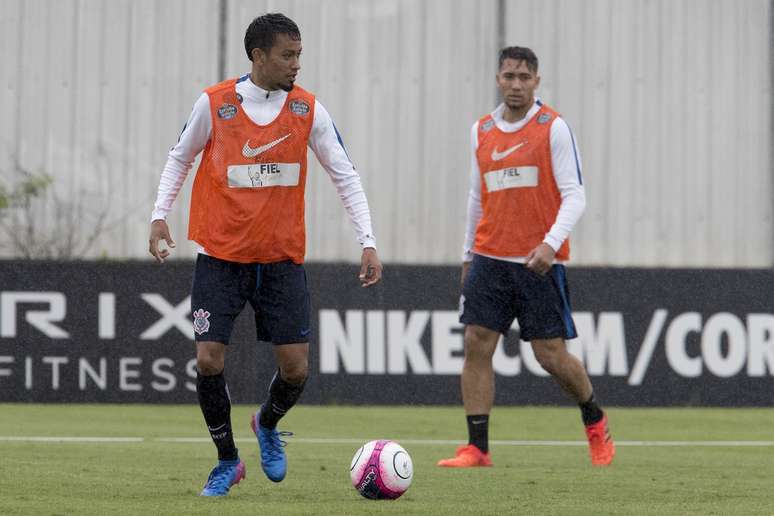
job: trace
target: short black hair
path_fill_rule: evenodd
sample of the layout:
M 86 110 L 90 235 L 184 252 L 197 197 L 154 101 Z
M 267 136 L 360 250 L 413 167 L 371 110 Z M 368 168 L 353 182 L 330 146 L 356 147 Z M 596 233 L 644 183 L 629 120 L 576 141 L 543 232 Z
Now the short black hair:
M 291 19 L 280 13 L 269 13 L 264 15 L 257 17 L 251 22 L 246 31 L 244 39 L 245 49 L 248 57 L 252 62 L 252 49 L 259 48 L 267 53 L 274 44 L 277 34 L 285 34 L 294 40 L 301 40 L 300 30 L 297 25 Z
M 528 69 L 534 73 L 537 73 L 538 69 L 538 59 L 535 53 L 530 48 L 515 46 L 505 47 L 500 51 L 499 58 L 498 70 L 501 69 L 503 64 L 506 59 L 512 59 L 518 61 L 525 61 Z

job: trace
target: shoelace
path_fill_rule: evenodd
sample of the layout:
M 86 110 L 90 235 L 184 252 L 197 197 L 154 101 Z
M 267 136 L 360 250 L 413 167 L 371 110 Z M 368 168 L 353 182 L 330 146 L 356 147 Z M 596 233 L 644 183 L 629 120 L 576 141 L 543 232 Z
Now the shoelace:
M 293 432 L 287 431 L 273 431 L 268 433 L 269 438 L 267 441 L 268 446 L 263 451 L 273 457 L 271 458 L 280 458 L 282 455 L 282 450 L 288 443 L 280 438 L 293 436 Z
M 209 477 L 206 486 L 208 488 L 215 488 L 224 489 L 230 486 L 230 479 L 229 470 L 232 466 L 219 465 L 214 468 Z

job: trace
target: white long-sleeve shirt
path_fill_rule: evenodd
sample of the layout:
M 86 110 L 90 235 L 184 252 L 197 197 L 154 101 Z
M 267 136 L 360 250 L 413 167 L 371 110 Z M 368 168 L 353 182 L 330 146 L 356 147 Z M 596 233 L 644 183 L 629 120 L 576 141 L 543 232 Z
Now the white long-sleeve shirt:
M 331 179 L 356 231 L 357 238 L 362 247 L 375 247 L 375 238 L 373 234 L 369 207 L 359 176 L 347 154 L 339 134 L 328 112 L 319 101 L 315 100 L 314 116 L 308 144 Z M 209 97 L 205 91 L 197 100 L 176 145 L 170 150 L 160 181 L 151 220 L 166 219 L 197 155 L 204 149 L 211 135 L 212 127 Z M 285 103 L 287 93 L 283 90 L 267 91 L 254 84 L 247 75 L 237 82 L 236 91 L 242 98 L 241 106 L 250 119 L 260 125 L 266 125 L 277 117 Z
M 582 178 L 581 159 L 572 133 L 568 125 L 561 117 L 557 117 L 552 124 L 550 134 L 550 143 L 553 173 L 561 198 L 561 204 L 555 221 L 542 241 L 547 244 L 556 252 L 567 238 L 585 210 L 586 201 Z M 470 261 L 473 257 L 472 249 L 474 244 L 476 229 L 482 216 L 481 191 L 481 177 L 476 153 L 478 148 L 478 120 L 471 128 L 471 156 L 470 189 L 468 198 L 466 232 L 463 249 L 463 261 Z M 515 132 L 523 128 L 540 109 L 542 104 L 538 98 L 523 119 L 511 123 L 503 120 L 504 104 L 501 104 L 491 113 L 496 125 L 502 132 Z M 521 263 L 526 261 L 526 256 L 503 257 L 484 255 L 492 258 Z

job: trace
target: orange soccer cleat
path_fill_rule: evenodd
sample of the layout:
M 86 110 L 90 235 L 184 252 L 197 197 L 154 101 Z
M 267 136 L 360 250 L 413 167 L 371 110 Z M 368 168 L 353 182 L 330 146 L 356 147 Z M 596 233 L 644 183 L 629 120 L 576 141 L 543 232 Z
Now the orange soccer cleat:
M 470 468 L 468 467 L 489 467 L 493 466 L 490 455 L 491 454 L 482 452 L 479 448 L 472 444 L 468 444 L 457 448 L 455 457 L 441 460 L 436 465 L 443 467 Z
M 615 454 L 615 445 L 609 433 L 607 416 L 605 414 L 602 419 L 596 423 L 586 426 L 585 429 L 589 444 L 589 452 L 591 457 L 592 465 L 597 466 L 608 466 L 612 461 Z

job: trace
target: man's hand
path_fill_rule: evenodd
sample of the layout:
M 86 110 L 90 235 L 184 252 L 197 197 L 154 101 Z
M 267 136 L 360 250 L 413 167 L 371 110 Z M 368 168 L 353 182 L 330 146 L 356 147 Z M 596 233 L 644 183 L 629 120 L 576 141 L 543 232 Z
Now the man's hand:
M 464 285 L 465 280 L 468 274 L 469 269 L 472 262 L 468 261 L 467 262 L 463 262 L 462 267 L 462 269 L 460 281 L 460 287 L 461 289 Z
M 540 275 L 545 275 L 550 269 L 553 263 L 555 255 L 555 251 L 547 243 L 541 243 L 528 254 L 526 262 L 526 267 L 530 270 Z
M 171 238 L 167 224 L 166 224 L 165 220 L 160 219 L 152 221 L 149 242 L 149 252 L 155 258 L 158 263 L 164 263 L 164 259 L 170 255 L 170 251 L 167 249 L 159 250 L 159 241 L 164 240 L 169 248 L 174 248 L 176 244 Z
M 362 287 L 368 287 L 379 282 L 382 276 L 382 266 L 375 249 L 370 247 L 363 249 L 361 260 L 361 267 L 359 275 L 359 279 Z

